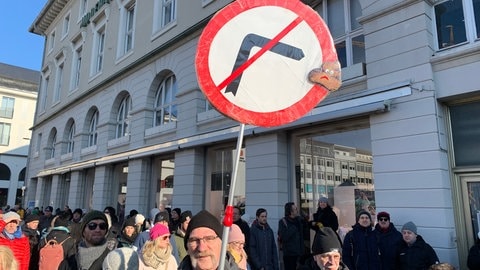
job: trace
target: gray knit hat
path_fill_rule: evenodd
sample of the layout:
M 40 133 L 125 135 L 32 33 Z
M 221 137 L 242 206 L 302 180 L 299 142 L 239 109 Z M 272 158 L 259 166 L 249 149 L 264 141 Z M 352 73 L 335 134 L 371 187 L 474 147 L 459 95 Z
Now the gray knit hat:
M 417 234 L 417 227 L 412 221 L 408 221 L 410 222 L 405 223 L 402 228 L 401 231 L 406 230 L 413 232 L 415 234 Z

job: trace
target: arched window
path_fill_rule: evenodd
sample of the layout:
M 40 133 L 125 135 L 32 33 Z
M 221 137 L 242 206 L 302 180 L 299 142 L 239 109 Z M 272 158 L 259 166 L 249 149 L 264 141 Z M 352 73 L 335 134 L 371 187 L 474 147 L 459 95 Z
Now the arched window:
M 26 168 L 23 168 L 20 172 L 18 177 L 18 181 L 25 181 L 26 172 Z
M 68 131 L 67 138 L 67 146 L 66 153 L 72 153 L 74 149 L 74 142 L 75 128 L 75 124 L 73 121 Z
M 11 172 L 8 166 L 2 163 L 0 163 L 0 180 L 10 180 L 11 174 Z
M 90 120 L 90 122 L 88 134 L 88 147 L 92 146 L 97 145 L 98 132 L 97 131 L 98 119 L 99 115 L 98 110 L 95 110 Z
M 47 155 L 46 155 L 48 159 L 51 159 L 55 157 L 55 148 L 57 137 L 57 132 L 55 128 L 51 131 L 49 138 L 47 151 Z
M 177 90 L 177 86 L 175 77 L 172 73 L 165 78 L 159 86 L 155 95 L 154 114 L 153 126 L 158 126 L 166 124 L 177 121 L 177 110 L 175 102 L 175 98 Z
M 130 131 L 129 129 L 130 115 L 129 115 L 131 108 L 131 101 L 130 96 L 125 96 L 127 97 L 124 97 L 118 109 L 117 119 L 116 132 L 116 137 L 114 138 L 118 138 L 129 135 Z

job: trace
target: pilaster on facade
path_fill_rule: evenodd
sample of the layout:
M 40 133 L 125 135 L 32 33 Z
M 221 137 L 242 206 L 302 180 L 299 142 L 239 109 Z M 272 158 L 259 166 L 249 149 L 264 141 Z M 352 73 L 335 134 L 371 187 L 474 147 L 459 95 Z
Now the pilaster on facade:
M 128 161 L 128 189 L 126 195 L 126 202 L 129 208 L 124 210 L 127 212 L 132 209 L 135 209 L 141 213 L 147 213 L 155 206 L 150 203 L 155 200 L 151 197 L 154 195 L 154 186 L 151 182 L 145 180 L 151 178 L 151 167 L 152 161 L 148 157 L 143 159 L 136 159 Z

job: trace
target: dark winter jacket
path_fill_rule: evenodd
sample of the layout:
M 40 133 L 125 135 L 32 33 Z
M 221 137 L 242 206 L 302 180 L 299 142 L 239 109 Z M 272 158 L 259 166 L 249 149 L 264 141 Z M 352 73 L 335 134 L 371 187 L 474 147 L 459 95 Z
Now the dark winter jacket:
M 385 231 L 383 231 L 378 223 L 375 227 L 375 232 L 377 235 L 378 241 L 381 257 L 382 270 L 395 270 L 395 264 L 396 250 L 398 246 L 402 240 L 402 236 L 400 232 L 396 229 L 393 223 L 390 223 L 389 228 Z
M 252 225 L 250 229 L 250 240 L 249 242 L 250 246 L 249 248 L 250 252 L 249 259 L 250 265 L 252 270 L 257 270 L 262 268 L 262 267 L 266 270 L 278 270 L 279 266 L 276 242 L 273 231 L 267 223 L 264 227 L 255 220 Z
M 282 243 L 283 256 L 302 256 L 304 253 L 303 223 L 300 217 L 295 217 L 294 219 L 287 217 L 285 217 L 279 220 L 278 233 Z
M 344 239 L 342 253 L 343 261 L 350 270 L 381 270 L 380 252 L 378 244 L 377 234 L 373 231 L 371 227 L 364 227 L 357 223 L 353 226 L 353 230 L 347 233 Z
M 232 256 L 227 252 L 226 256 L 227 256 L 225 261 L 224 268 L 221 270 L 239 270 L 239 268 L 235 262 Z M 180 270 L 193 270 L 192 264 L 189 255 L 187 255 L 181 262 L 178 268 Z M 216 269 L 219 270 L 221 269 Z
M 22 231 L 24 235 L 28 237 L 30 245 L 30 257 L 29 270 L 37 270 L 38 268 L 39 256 L 39 247 L 38 249 L 39 244 L 40 234 L 38 230 L 34 230 L 26 227 L 25 223 L 23 226 L 22 224 Z
M 299 267 L 298 270 L 321 270 L 318 266 L 316 262 L 314 261 L 313 257 L 310 257 L 305 263 L 305 264 Z M 339 266 L 338 270 L 349 270 L 347 266 L 342 262 L 340 262 L 340 266 Z
M 327 205 L 327 207 L 323 209 L 319 207 L 318 206 L 317 212 L 313 214 L 313 219 L 309 224 L 311 229 L 317 231 L 318 231 L 320 227 L 330 227 L 335 232 L 337 232 L 339 225 L 337 216 L 330 205 Z M 321 225 L 317 223 L 319 223 L 320 221 Z
M 241 218 L 236 221 L 232 223 L 235 224 L 236 224 L 241 230 L 245 237 L 245 242 L 244 249 L 248 256 L 250 255 L 249 248 L 250 230 L 250 228 L 247 222 Z
M 475 270 L 480 269 L 480 242 L 478 242 L 470 248 L 467 261 L 468 268 L 471 270 Z
M 411 246 L 408 246 L 406 242 L 402 240 L 399 245 L 396 254 L 396 261 L 395 265 L 397 270 L 424 270 L 429 269 L 429 267 L 439 261 L 438 257 L 432 247 L 424 241 L 424 239 L 418 234 L 416 240 Z

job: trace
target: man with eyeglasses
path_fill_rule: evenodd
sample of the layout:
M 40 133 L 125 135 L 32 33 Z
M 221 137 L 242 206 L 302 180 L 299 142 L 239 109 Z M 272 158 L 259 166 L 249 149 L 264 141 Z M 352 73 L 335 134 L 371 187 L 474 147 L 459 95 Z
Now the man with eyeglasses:
M 219 266 L 221 253 L 223 228 L 218 219 L 206 210 L 202 210 L 194 216 L 191 219 L 184 238 L 184 244 L 188 254 L 182 261 L 178 269 L 183 270 L 217 270 Z M 223 270 L 237 270 L 239 269 L 232 256 L 227 253 Z
M 308 259 L 305 264 L 298 269 L 303 270 L 339 270 L 348 269 L 343 263 L 341 258 L 342 246 L 339 239 L 337 234 L 333 231 L 331 227 L 323 227 L 318 229 L 315 235 L 312 246 L 312 257 Z
M 19 265 L 19 270 L 28 270 L 29 266 L 30 256 L 30 248 L 29 239 L 22 232 L 20 228 L 20 224 L 21 220 L 20 216 L 14 212 L 10 211 L 5 213 L 0 221 L 0 246 L 6 246 L 11 249 Z
M 92 210 L 84 216 L 81 226 L 82 240 L 78 243 L 76 256 L 70 256 L 68 260 L 69 268 L 72 269 L 78 269 L 101 270 L 103 261 L 109 252 L 115 249 L 118 243 L 115 237 L 107 239 L 107 233 L 109 229 L 109 226 L 107 218 L 103 212 L 96 210 Z
M 396 228 L 390 219 L 390 214 L 387 212 L 381 212 L 377 214 L 377 220 L 378 222 L 375 226 L 375 233 L 377 234 L 378 244 L 381 256 L 382 270 L 386 270 L 395 269 L 395 261 L 396 253 L 395 255 L 396 248 L 398 244 L 402 239 L 402 235 Z

